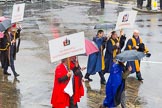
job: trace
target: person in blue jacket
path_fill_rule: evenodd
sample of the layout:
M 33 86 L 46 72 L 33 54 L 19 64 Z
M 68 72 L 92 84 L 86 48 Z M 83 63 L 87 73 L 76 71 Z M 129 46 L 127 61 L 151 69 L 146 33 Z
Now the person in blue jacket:
M 102 108 L 109 107 L 107 108 L 112 108 L 117 107 L 120 103 L 122 107 L 122 108 L 126 108 L 124 97 L 122 97 L 125 89 L 125 80 L 130 73 L 130 71 L 133 69 L 130 67 L 129 66 L 127 71 L 125 64 L 124 66 L 124 63 L 120 62 L 117 62 L 113 64 L 110 71 L 110 75 L 107 82 L 106 87 L 106 98 L 104 100 Z
M 92 75 L 96 74 L 98 72 L 101 79 L 101 84 L 106 84 L 106 83 L 103 72 L 104 68 L 104 63 L 103 58 L 104 60 L 103 52 L 105 45 L 105 41 L 106 43 L 107 38 L 102 35 L 104 35 L 104 31 L 102 30 L 98 30 L 97 35 L 98 36 L 93 37 L 93 40 L 96 44 L 99 50 L 98 52 L 94 53 L 89 55 L 87 67 L 87 72 L 85 76 L 85 79 L 88 79 L 88 81 L 92 81 L 89 76 Z

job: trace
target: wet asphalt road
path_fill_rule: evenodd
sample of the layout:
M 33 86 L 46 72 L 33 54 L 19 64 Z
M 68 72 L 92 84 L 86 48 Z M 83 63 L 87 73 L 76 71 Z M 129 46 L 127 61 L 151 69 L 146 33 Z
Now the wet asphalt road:
M 98 3 L 93 2 L 86 0 L 81 1 L 73 0 L 64 0 L 58 1 L 49 1 L 42 3 L 41 2 L 35 3 L 26 3 L 24 21 L 21 23 L 23 27 L 21 44 L 20 51 L 17 55 L 15 63 L 16 70 L 20 75 L 19 79 L 14 79 L 13 75 L 8 77 L 4 76 L 0 71 L 0 108 L 51 108 L 50 100 L 53 84 L 53 79 L 54 69 L 57 63 L 50 64 L 48 45 L 48 40 L 53 39 L 53 34 L 52 30 L 55 29 L 61 37 L 62 36 L 67 35 L 73 33 L 84 31 L 87 38 L 91 39 L 96 33 L 96 30 L 93 29 L 94 25 L 100 23 L 116 23 L 117 17 L 119 12 L 126 10 L 131 10 L 132 6 L 134 5 L 134 1 L 119 1 L 125 5 L 115 3 L 107 4 L 104 10 L 101 10 Z M 151 58 L 144 58 L 141 64 L 141 71 L 144 78 L 144 83 L 139 83 L 135 78 L 135 74 L 131 75 L 128 79 L 127 84 L 127 92 L 128 104 L 129 108 L 162 108 L 162 96 L 161 92 L 162 88 L 161 82 L 162 72 L 162 57 L 162 38 L 162 28 L 161 30 L 162 22 L 162 14 L 152 14 L 138 13 L 138 14 L 134 28 L 139 29 L 141 33 L 140 34 L 152 54 Z M 104 86 L 100 86 L 98 73 L 91 77 L 94 81 L 90 83 L 85 82 L 85 95 L 79 104 L 79 108 L 97 108 L 101 105 L 105 95 L 104 92 Z M 2 4 L 0 6 L 1 14 L 10 18 L 12 9 L 12 3 L 6 4 L 8 5 Z M 86 66 L 87 61 L 87 57 L 81 56 L 79 59 L 81 66 Z M 127 39 L 132 36 L 133 29 L 124 29 L 127 36 Z M 111 29 L 105 31 L 107 34 Z M 108 78 L 108 74 L 104 77 Z M 82 73 L 85 74 L 86 70 Z

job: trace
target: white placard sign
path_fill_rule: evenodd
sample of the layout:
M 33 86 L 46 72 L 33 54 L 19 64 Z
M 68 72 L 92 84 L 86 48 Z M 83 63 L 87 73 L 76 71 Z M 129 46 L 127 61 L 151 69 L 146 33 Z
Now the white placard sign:
M 136 20 L 137 11 L 123 11 L 125 12 L 120 12 L 118 18 L 116 25 L 115 31 L 116 30 L 117 30 L 125 28 L 132 28 L 134 26 L 135 18 Z
M 20 22 L 18 21 L 23 21 L 24 14 L 25 4 L 26 3 L 21 3 L 23 4 L 14 4 L 13 8 L 12 15 L 11 23 Z
M 73 56 L 81 54 L 84 54 L 86 52 L 85 47 L 85 41 L 84 32 L 81 32 L 77 33 L 69 35 L 54 39 L 49 41 L 49 47 L 51 62 L 55 62 L 62 59 Z

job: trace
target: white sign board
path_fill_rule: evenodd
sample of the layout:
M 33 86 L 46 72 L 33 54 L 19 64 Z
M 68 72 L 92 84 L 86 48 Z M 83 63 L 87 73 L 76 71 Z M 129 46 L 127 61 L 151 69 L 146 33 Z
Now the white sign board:
M 136 18 L 137 12 L 138 11 L 123 11 L 125 12 L 120 12 L 118 18 L 116 26 L 115 30 L 116 29 L 117 30 L 125 28 L 132 28 L 134 24 Z
M 13 8 L 12 15 L 11 23 L 20 22 L 18 21 L 23 21 L 24 14 L 25 4 L 26 3 L 21 3 L 23 4 L 14 4 Z
M 81 33 L 77 33 L 69 35 L 54 39 L 49 41 L 49 47 L 51 62 L 55 62 L 62 59 L 73 56 L 81 54 L 84 54 L 86 50 L 85 49 L 85 41 L 84 32 L 79 32 Z

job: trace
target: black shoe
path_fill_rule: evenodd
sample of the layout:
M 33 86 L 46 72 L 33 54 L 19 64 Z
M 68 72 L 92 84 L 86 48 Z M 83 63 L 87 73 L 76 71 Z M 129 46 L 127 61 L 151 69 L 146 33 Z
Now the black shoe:
M 88 80 L 89 81 L 94 81 L 88 77 L 91 75 L 88 73 L 87 72 L 84 78 Z
M 137 8 L 140 8 L 139 4 L 138 6 L 137 4 Z
M 20 75 L 16 73 L 14 76 L 15 78 L 19 76 L 20 76 Z
M 140 72 L 136 72 L 137 79 L 140 81 L 144 80 L 142 77 Z
M 87 77 L 84 78 L 87 79 L 89 81 L 93 81 L 91 78 Z
M 98 72 L 101 79 L 101 81 L 100 79 L 101 84 L 106 85 L 106 82 L 103 71 L 99 72 Z
M 147 7 L 146 6 L 147 10 L 151 10 L 151 7 Z
M 4 75 L 6 75 L 10 76 L 11 74 L 7 72 L 4 72 Z
M 137 4 L 137 8 L 142 9 L 142 6 L 138 5 Z

